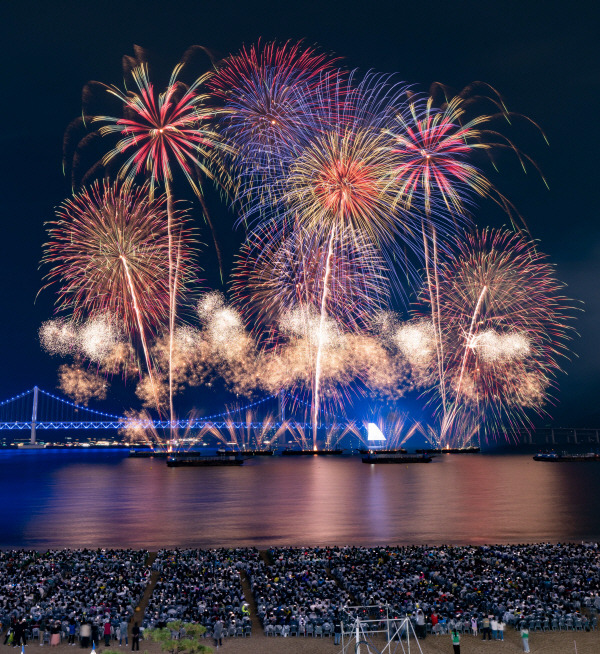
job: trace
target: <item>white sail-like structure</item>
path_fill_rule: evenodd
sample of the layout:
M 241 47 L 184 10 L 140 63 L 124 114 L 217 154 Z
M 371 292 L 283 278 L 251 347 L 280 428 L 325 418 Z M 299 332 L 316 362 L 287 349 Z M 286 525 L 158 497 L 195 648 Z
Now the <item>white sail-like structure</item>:
M 367 426 L 367 439 L 369 443 L 381 443 L 386 441 L 386 439 L 382 432 L 379 428 L 375 423 L 369 422 Z

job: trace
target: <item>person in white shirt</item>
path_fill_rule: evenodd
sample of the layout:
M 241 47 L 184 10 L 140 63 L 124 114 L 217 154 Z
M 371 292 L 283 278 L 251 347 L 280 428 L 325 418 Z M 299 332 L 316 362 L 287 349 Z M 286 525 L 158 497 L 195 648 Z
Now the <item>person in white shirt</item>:
M 504 633 L 505 623 L 503 620 L 499 620 L 498 623 L 498 639 L 502 641 L 504 640 Z
M 492 638 L 493 640 L 497 640 L 498 622 L 495 616 L 490 621 L 490 625 L 492 632 Z

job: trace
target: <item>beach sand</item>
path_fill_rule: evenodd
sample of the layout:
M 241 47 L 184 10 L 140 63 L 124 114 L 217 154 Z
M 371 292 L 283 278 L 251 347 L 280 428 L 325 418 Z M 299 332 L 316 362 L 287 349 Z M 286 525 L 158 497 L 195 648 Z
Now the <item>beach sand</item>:
M 335 646 L 332 638 L 294 637 L 283 638 L 265 637 L 261 630 L 248 638 L 223 638 L 223 645 L 217 650 L 213 645 L 212 639 L 207 639 L 202 643 L 213 647 L 213 651 L 225 654 L 308 654 L 313 652 L 317 654 L 342 654 L 342 646 Z M 536 632 L 530 634 L 530 651 L 536 654 L 598 654 L 600 650 L 600 631 L 590 632 L 559 631 L 542 633 Z M 480 637 L 469 635 L 461 635 L 461 654 L 477 654 L 485 652 L 512 653 L 523 651 L 519 632 L 507 628 L 504 641 L 482 641 Z M 441 653 L 452 654 L 453 650 L 450 636 L 429 636 L 423 641 L 410 641 L 410 653 L 436 654 Z M 64 643 L 56 647 L 43 646 L 45 650 L 50 649 L 57 654 L 75 654 L 81 652 L 89 654 L 89 649 L 84 650 L 78 646 L 74 647 Z M 163 654 L 159 644 L 141 640 L 140 647 L 140 654 Z M 386 644 L 381 640 L 373 641 L 378 650 L 361 645 L 361 654 L 374 654 Z M 120 647 L 116 644 L 107 649 L 119 652 L 129 652 L 132 645 Z M 30 654 L 39 649 L 43 651 L 37 643 L 30 643 L 26 649 L 26 654 Z M 403 651 L 398 643 L 394 641 L 390 654 Z M 346 654 L 355 654 L 355 643 L 346 649 Z M 96 654 L 102 654 L 106 649 L 103 645 L 96 647 Z M 1 648 L 8 653 L 9 647 L 5 646 Z M 403 652 L 408 652 L 406 641 Z

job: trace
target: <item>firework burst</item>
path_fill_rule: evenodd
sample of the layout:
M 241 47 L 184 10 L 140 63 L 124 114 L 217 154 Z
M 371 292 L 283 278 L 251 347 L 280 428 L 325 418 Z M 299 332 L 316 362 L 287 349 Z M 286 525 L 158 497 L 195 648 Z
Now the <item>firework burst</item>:
M 94 373 L 87 370 L 80 365 L 76 363 L 74 364 L 65 364 L 59 367 L 59 389 L 67 395 L 72 398 L 75 403 L 87 406 L 90 399 L 105 400 L 107 395 L 107 384 L 105 380 Z
M 308 141 L 312 134 L 319 105 L 319 91 L 334 73 L 332 66 L 335 61 L 311 48 L 298 43 L 259 43 L 228 57 L 218 66 L 217 71 L 209 81 L 210 88 L 223 105 L 221 128 L 224 139 L 230 146 L 229 162 L 237 180 L 237 200 L 243 207 L 254 201 L 258 206 L 278 201 L 281 181 L 295 155 Z
M 214 110 L 207 107 L 207 95 L 198 92 L 208 78 L 208 74 L 198 78 L 190 87 L 177 80 L 184 64 L 178 64 L 173 71 L 165 92 L 157 94 L 150 79 L 147 64 L 141 64 L 130 72 L 137 90 L 124 92 L 115 87 L 108 87 L 108 92 L 123 103 L 125 117 L 95 116 L 94 121 L 108 123 L 100 128 L 100 134 L 104 136 L 116 133 L 121 137 L 115 147 L 104 158 L 105 165 L 117 157 L 126 156 L 118 175 L 132 182 L 138 174 L 149 178 L 151 195 L 157 184 L 167 184 L 173 181 L 172 164 L 176 164 L 183 172 L 197 196 L 201 196 L 198 172 L 210 179 L 216 179 L 221 171 L 215 154 L 221 147 L 218 136 L 211 127 L 214 117 Z
M 82 324 L 87 318 L 113 325 L 119 325 L 132 342 L 141 344 L 148 372 L 152 381 L 152 368 L 148 340 L 165 326 L 169 315 L 170 299 L 168 280 L 165 275 L 169 260 L 170 247 L 164 195 L 149 200 L 147 187 L 135 188 L 107 184 L 95 184 L 62 204 L 57 212 L 58 219 L 49 225 L 49 241 L 46 245 L 43 262 L 53 266 L 46 277 L 48 284 L 58 282 L 59 310 L 69 311 L 74 322 Z M 185 215 L 172 209 L 172 223 L 178 239 L 176 290 L 177 296 L 182 296 L 188 283 L 195 278 L 195 267 L 190 247 L 191 235 L 185 223 Z M 99 331 L 96 323 L 94 330 L 88 327 L 86 343 L 95 335 L 96 344 L 102 331 L 106 345 L 107 329 Z
M 243 311 L 247 323 L 255 325 L 255 331 L 274 330 L 284 315 L 295 309 L 303 309 L 309 313 L 319 310 L 323 293 L 324 270 L 327 258 L 327 243 L 317 236 L 299 228 L 282 232 L 269 228 L 255 232 L 246 240 L 239 257 L 232 287 L 236 305 Z M 330 316 L 347 330 L 360 331 L 370 324 L 373 315 L 385 307 L 389 297 L 389 279 L 385 262 L 377 250 L 369 243 L 342 233 L 335 243 L 330 264 Z
M 469 406 L 486 417 L 499 430 L 504 422 L 516 427 L 526 421 L 526 410 L 531 408 L 543 413 L 543 403 L 560 367 L 560 358 L 566 356 L 566 344 L 570 331 L 568 322 L 573 303 L 562 295 L 563 284 L 556 280 L 553 267 L 525 235 L 504 230 L 487 230 L 469 234 L 457 242 L 454 256 L 441 265 L 439 279 L 440 316 L 443 332 L 445 359 L 445 382 L 454 406 L 449 415 L 455 414 L 460 406 Z
M 350 91 L 345 91 L 343 98 L 338 97 L 338 84 L 331 84 L 322 98 L 323 114 L 320 126 L 311 142 L 296 158 L 290 168 L 284 198 L 290 216 L 311 231 L 317 231 L 327 235 L 349 232 L 366 237 L 374 244 L 390 246 L 396 236 L 403 242 L 410 241 L 415 219 L 400 209 L 396 201 L 399 189 L 395 187 L 393 141 L 384 128 L 394 107 L 401 104 L 405 95 L 405 87 L 392 83 L 388 77 L 368 76 Z
M 168 238 L 166 224 L 166 200 L 163 195 L 149 201 L 147 187 L 129 188 L 106 183 L 97 183 L 66 201 L 57 209 L 57 220 L 50 222 L 48 228 L 49 240 L 45 247 L 43 263 L 51 266 L 50 272 L 46 275 L 47 285 L 58 283 L 58 310 L 68 311 L 76 322 L 108 315 L 118 322 L 131 339 L 159 332 L 167 323 L 169 307 L 169 291 L 165 272 L 168 266 Z M 178 294 L 182 297 L 188 283 L 197 278 L 191 247 L 192 238 L 183 213 L 178 211 L 175 216 L 175 229 L 180 236 Z

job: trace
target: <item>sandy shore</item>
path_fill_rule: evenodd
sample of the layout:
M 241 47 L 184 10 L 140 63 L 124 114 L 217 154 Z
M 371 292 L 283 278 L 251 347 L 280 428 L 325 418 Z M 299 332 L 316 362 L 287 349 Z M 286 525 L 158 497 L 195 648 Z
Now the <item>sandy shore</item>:
M 250 638 L 234 638 L 224 639 L 222 647 L 215 651 L 234 654 L 269 654 L 273 653 L 290 654 L 306 654 L 311 653 L 336 654 L 344 652 L 342 647 L 333 645 L 333 638 L 293 637 L 284 638 L 266 637 L 261 632 L 253 634 Z M 559 632 L 534 633 L 530 634 L 530 648 L 532 653 L 557 654 L 598 654 L 600 650 L 600 631 L 590 632 L 563 631 Z M 480 637 L 461 635 L 461 654 L 472 654 L 486 652 L 514 653 L 522 651 L 521 640 L 518 632 L 508 629 L 505 633 L 505 641 L 482 641 Z M 429 636 L 423 641 L 411 641 L 410 653 L 436 654 L 441 653 L 452 654 L 453 650 L 450 637 L 446 636 Z M 159 644 L 142 640 L 140 644 L 140 654 L 163 654 Z M 89 650 L 62 644 L 51 649 L 57 654 L 75 654 L 81 652 L 89 654 Z M 40 648 L 36 642 L 26 646 L 26 653 L 31 654 Z M 377 650 L 361 645 L 361 654 L 375 654 Z M 117 645 L 108 649 L 129 652 L 131 647 L 121 647 Z M 385 644 L 383 640 L 376 640 L 374 644 L 380 652 Z M 346 654 L 355 654 L 354 641 L 351 646 L 346 648 Z M 398 644 L 394 643 L 390 653 L 403 651 Z M 102 654 L 106 649 L 103 645 L 96 648 L 96 654 Z M 1 646 L 3 651 L 17 651 L 7 646 Z M 205 645 L 213 646 L 213 640 L 206 639 Z M 408 651 L 406 643 L 404 643 L 404 652 Z M 46 644 L 43 649 L 50 649 Z

